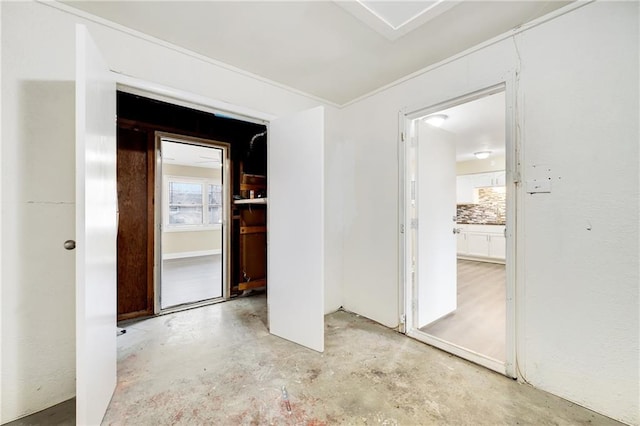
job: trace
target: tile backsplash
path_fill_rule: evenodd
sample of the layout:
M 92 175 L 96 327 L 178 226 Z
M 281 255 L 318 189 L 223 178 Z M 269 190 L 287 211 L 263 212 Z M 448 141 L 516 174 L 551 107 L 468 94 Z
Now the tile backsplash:
M 505 224 L 506 218 L 506 192 L 504 187 L 489 187 L 485 188 L 478 188 L 478 204 L 457 204 L 457 223 L 480 224 Z

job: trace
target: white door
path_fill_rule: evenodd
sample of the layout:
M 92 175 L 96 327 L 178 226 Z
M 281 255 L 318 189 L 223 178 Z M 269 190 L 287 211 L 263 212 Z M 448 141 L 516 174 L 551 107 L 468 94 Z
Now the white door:
M 271 333 L 320 352 L 324 350 L 324 108 L 319 107 L 272 121 L 269 128 L 268 151 L 268 284 L 269 324 Z
M 97 425 L 101 422 L 116 385 L 116 166 L 116 87 L 107 67 L 85 27 L 78 24 L 76 31 L 76 267 L 76 421 L 78 425 Z
M 457 306 L 457 271 L 455 222 L 456 212 L 456 144 L 452 134 L 436 128 L 418 119 L 417 166 L 417 184 L 418 188 L 417 207 L 418 229 L 417 266 L 418 304 L 417 323 L 418 329 L 454 311 Z

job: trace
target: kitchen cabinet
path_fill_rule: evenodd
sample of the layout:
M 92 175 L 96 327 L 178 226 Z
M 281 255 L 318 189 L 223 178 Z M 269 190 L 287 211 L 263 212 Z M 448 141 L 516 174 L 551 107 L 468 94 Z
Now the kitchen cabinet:
M 464 255 L 475 257 L 489 257 L 489 234 L 469 231 L 471 232 L 465 232 L 467 241 L 467 251 Z
M 504 171 L 500 171 L 498 172 L 494 172 L 494 182 L 493 186 L 505 186 L 506 184 L 506 172 Z
M 504 171 L 505 170 L 497 172 L 480 173 L 473 175 L 468 175 L 473 177 L 473 183 L 475 188 L 485 188 L 495 186 L 504 186 L 506 181 L 506 174 Z
M 457 252 L 458 254 L 463 253 L 467 253 L 468 251 L 468 245 L 466 235 L 466 233 L 462 232 L 462 228 L 458 225 L 456 238 L 457 236 Z
M 476 188 L 488 187 L 505 186 L 506 180 L 506 175 L 505 171 L 498 171 L 496 172 L 491 172 L 468 175 L 469 176 L 473 176 L 473 181 L 475 189 Z
M 505 260 L 506 256 L 506 239 L 503 230 L 503 234 L 493 234 L 489 235 L 489 248 L 488 257 L 498 259 Z
M 490 173 L 482 173 L 471 175 L 473 178 L 473 182 L 474 188 L 492 187 L 494 182 L 494 173 L 492 172 Z
M 506 255 L 506 250 L 505 225 L 499 225 L 457 224 L 457 228 L 458 232 L 457 237 L 457 253 L 459 258 L 478 260 L 491 261 L 500 263 L 505 261 Z
M 474 174 L 462 175 L 457 176 L 456 181 L 456 188 L 457 204 L 478 204 L 478 195 L 477 188 L 496 187 L 505 186 L 506 182 L 506 171 L 499 171 L 497 172 L 491 172 Z

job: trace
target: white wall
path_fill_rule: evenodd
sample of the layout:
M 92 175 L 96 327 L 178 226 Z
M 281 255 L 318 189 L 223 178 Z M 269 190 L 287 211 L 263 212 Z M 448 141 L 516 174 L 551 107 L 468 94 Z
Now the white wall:
M 229 71 L 194 57 L 83 19 L 43 4 L 27 2 L 1 2 L 2 60 L 2 144 L 1 148 L 2 204 L 2 256 L 1 260 L 2 288 L 2 371 L 0 422 L 4 423 L 68 399 L 75 394 L 75 349 L 74 252 L 62 249 L 62 241 L 74 237 L 74 76 L 75 22 L 85 22 L 112 69 L 143 79 L 278 116 L 316 106 L 317 101 L 252 78 Z
M 522 62 L 518 104 L 524 178 L 532 176 L 533 164 L 551 164 L 554 181 L 552 194 L 531 196 L 521 193 L 519 257 L 519 370 L 532 384 L 613 417 L 638 424 L 638 3 L 611 2 L 590 4 L 511 39 L 504 40 L 365 99 L 339 112 L 327 107 L 326 186 L 326 310 L 344 307 L 392 327 L 398 324 L 398 192 L 397 145 L 398 111 L 405 106 L 429 105 L 495 83 Z M 2 71 L 1 221 L 2 347 L 1 423 L 68 399 L 74 392 L 74 253 L 63 251 L 61 243 L 74 235 L 74 129 L 74 24 L 83 20 L 43 4 L 1 2 Z M 86 22 L 113 69 L 148 80 L 278 116 L 317 105 L 316 101 L 99 24 Z
M 532 165 L 547 164 L 552 168 L 553 190 L 550 194 L 528 195 L 519 190 L 522 209 L 518 213 L 519 230 L 517 267 L 518 369 L 523 379 L 540 388 L 617 419 L 638 424 L 639 362 L 638 273 L 639 269 L 638 162 L 638 2 L 601 2 L 589 4 L 518 35 L 489 45 L 351 105 L 343 111 L 343 137 L 349 148 L 343 165 L 354 180 L 344 185 L 344 307 L 394 328 L 398 323 L 398 111 L 405 107 L 429 106 L 503 80 L 521 63 L 521 75 L 516 94 L 523 178 L 535 178 Z
M 213 230 L 173 231 L 168 232 L 164 231 L 162 234 L 162 247 L 163 259 L 194 256 L 209 254 L 217 254 L 222 253 L 222 229 L 215 229 Z
M 506 164 L 506 159 L 504 155 L 497 155 L 486 159 L 480 160 L 477 159 L 457 162 L 456 166 L 457 168 L 457 175 L 471 174 L 505 170 Z
M 3 187 L 2 158 L 3 160 L 2 151 L 2 125 L 3 121 L 2 108 L 2 91 L 0 87 L 0 242 L 5 240 L 1 225 L 4 216 Z M 2 337 L 3 321 L 2 308 L 3 304 L 2 289 L 3 275 L 0 269 L 0 424 L 2 421 L 2 384 L 2 374 L 3 356 Z M 3 51 L 2 46 L 2 28 L 1 24 L 2 20 L 2 8 L 0 5 L 0 86 L 1 86 L 3 72 L 2 71 L 1 60 Z M 0 243 L 0 262 L 2 258 L 3 245 Z

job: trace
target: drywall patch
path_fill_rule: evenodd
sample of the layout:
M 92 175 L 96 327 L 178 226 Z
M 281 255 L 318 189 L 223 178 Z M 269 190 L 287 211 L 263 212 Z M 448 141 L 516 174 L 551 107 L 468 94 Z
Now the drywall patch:
M 526 191 L 528 194 L 551 193 L 552 189 L 552 183 L 553 179 L 551 166 L 547 164 L 534 164 L 529 166 L 527 170 Z

